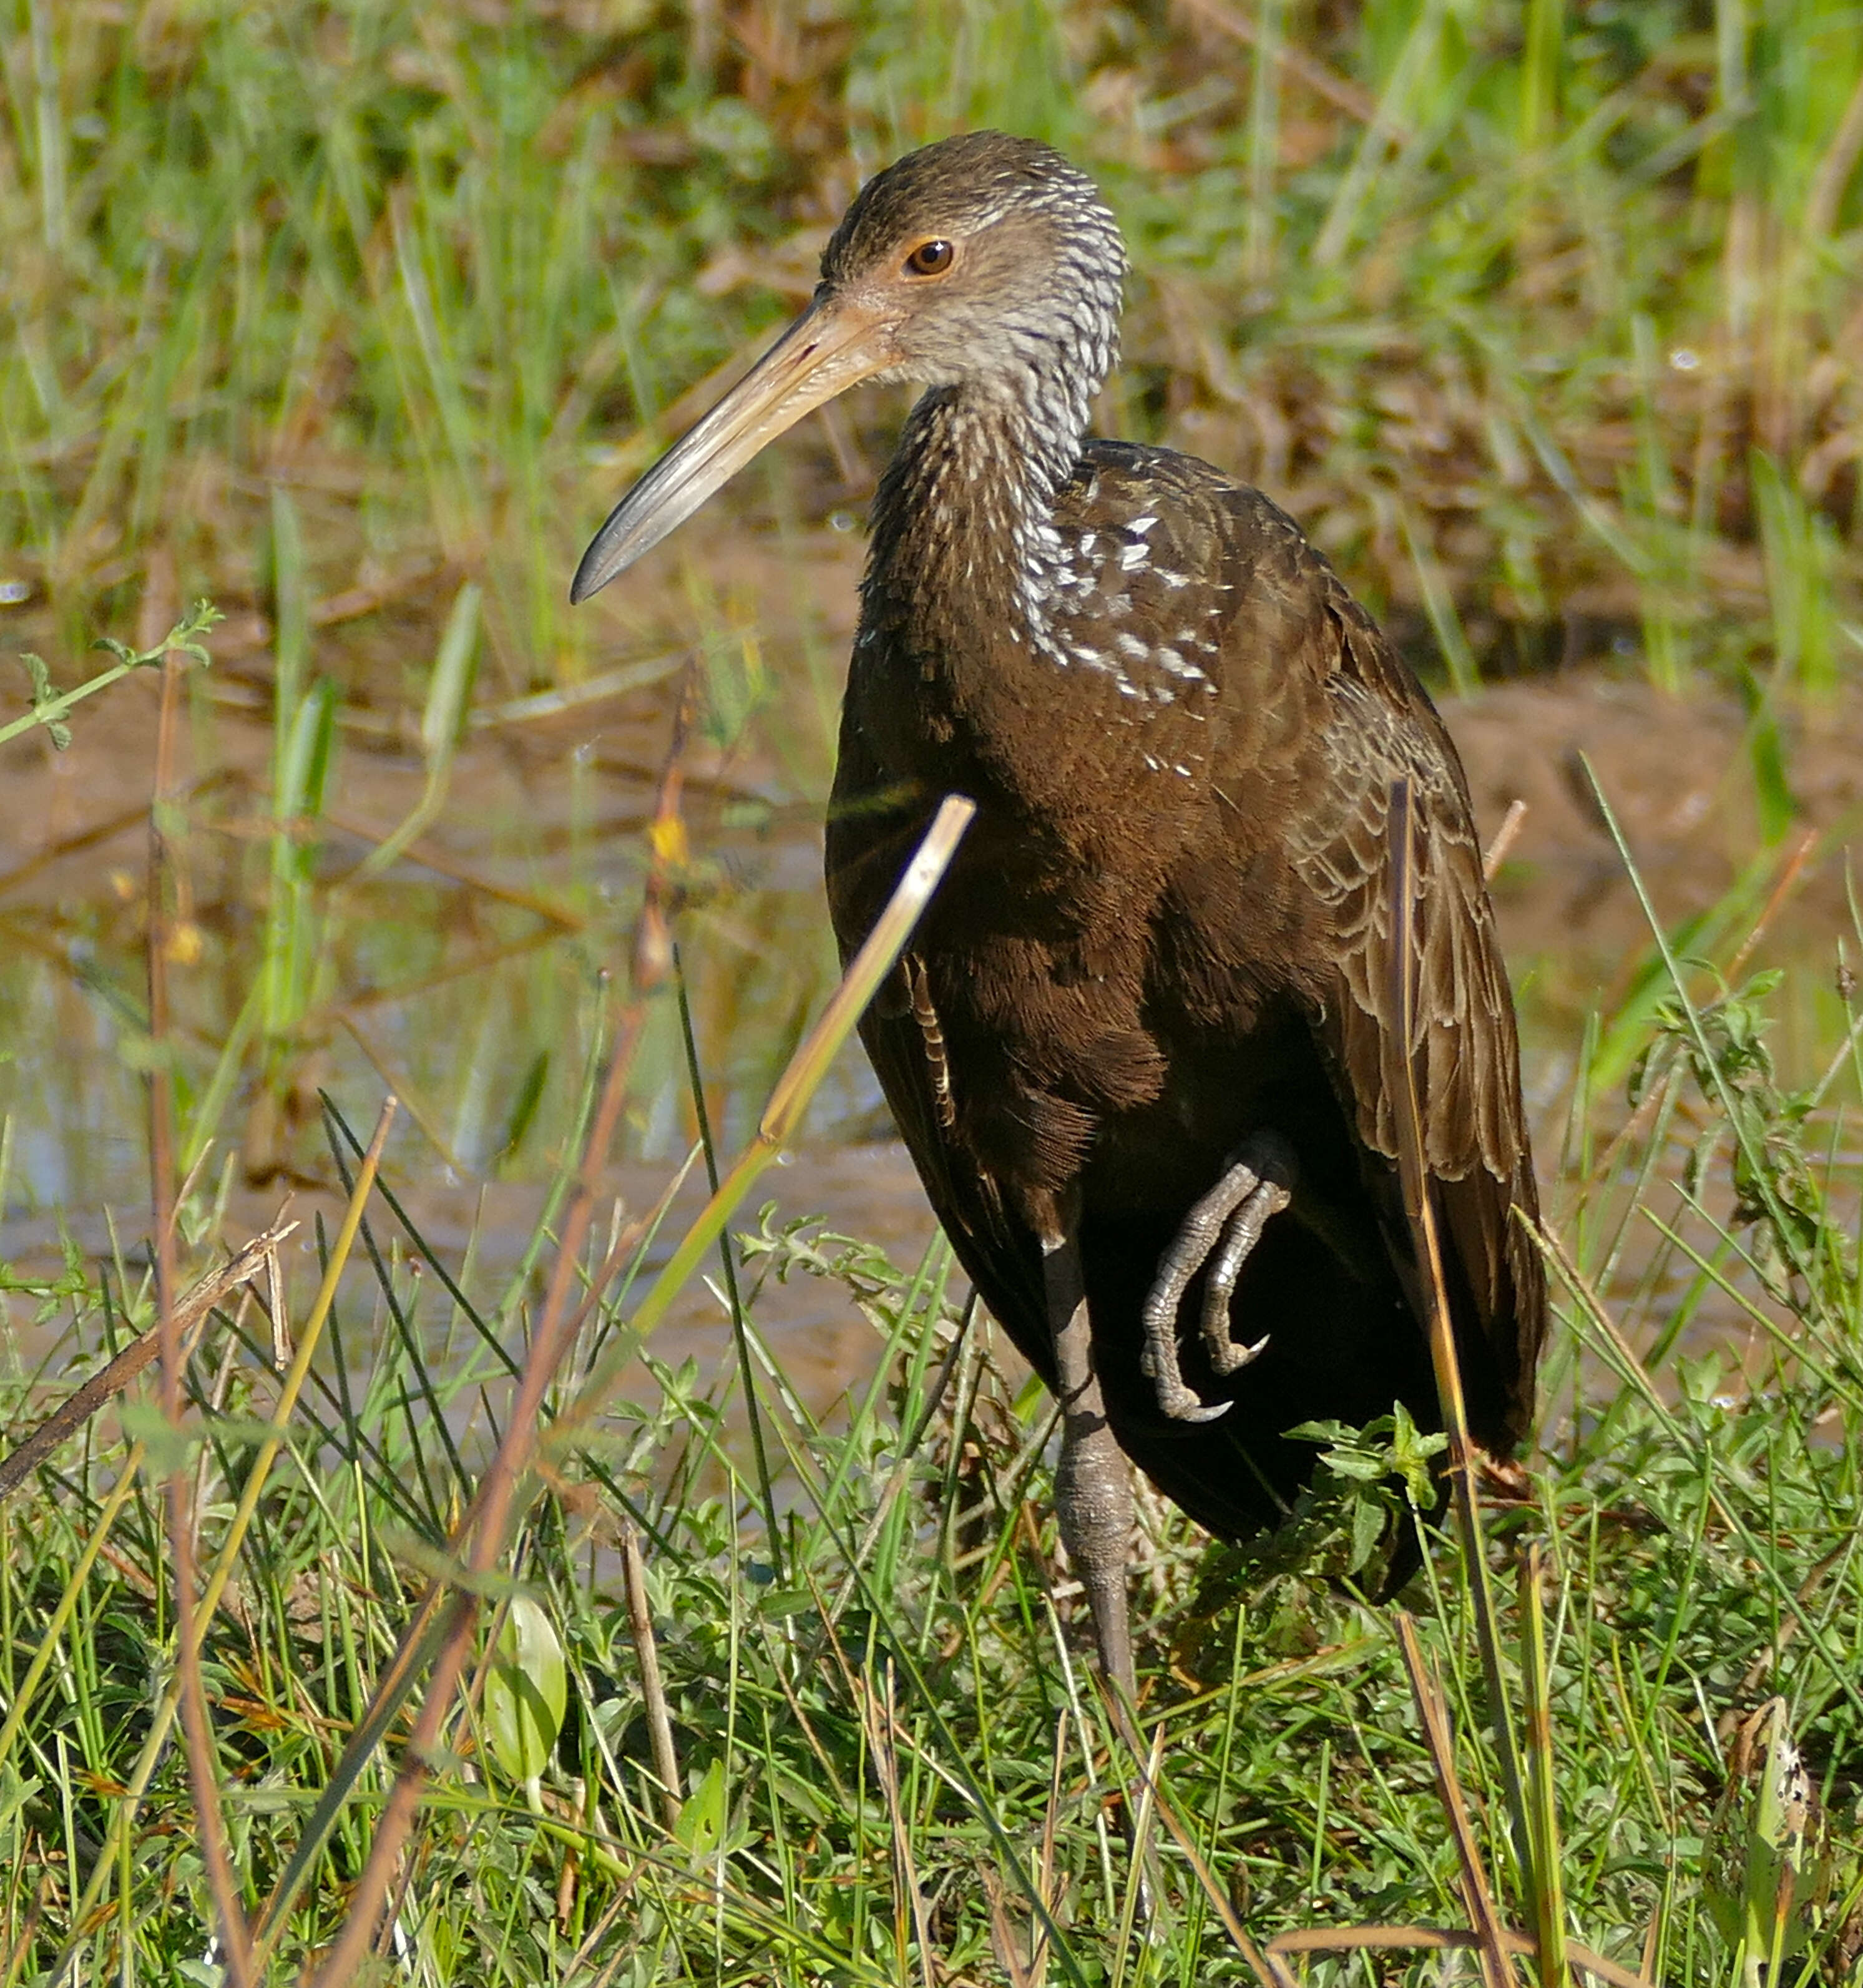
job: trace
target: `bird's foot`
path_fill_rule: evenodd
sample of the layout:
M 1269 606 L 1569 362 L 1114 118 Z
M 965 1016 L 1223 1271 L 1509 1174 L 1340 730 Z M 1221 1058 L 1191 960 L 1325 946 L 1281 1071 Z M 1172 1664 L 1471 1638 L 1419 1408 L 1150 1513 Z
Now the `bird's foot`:
M 1268 1343 L 1266 1337 L 1252 1344 L 1236 1343 L 1230 1330 L 1229 1306 L 1241 1270 L 1270 1218 L 1289 1205 L 1296 1172 L 1293 1151 L 1278 1134 L 1266 1131 L 1251 1136 L 1237 1151 L 1217 1186 L 1194 1205 L 1163 1258 L 1143 1310 L 1145 1341 L 1141 1368 L 1155 1383 L 1161 1408 L 1172 1419 L 1194 1422 L 1212 1421 L 1227 1412 L 1227 1401 L 1205 1406 L 1183 1378 L 1177 1339 L 1178 1310 L 1192 1279 L 1207 1266 L 1200 1330 L 1212 1367 L 1220 1375 L 1232 1374 L 1259 1357 Z

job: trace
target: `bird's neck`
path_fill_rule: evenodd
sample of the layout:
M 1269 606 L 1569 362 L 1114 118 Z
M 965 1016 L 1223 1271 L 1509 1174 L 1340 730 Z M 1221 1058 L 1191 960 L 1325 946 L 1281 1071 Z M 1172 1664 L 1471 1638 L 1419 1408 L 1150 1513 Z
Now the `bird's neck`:
M 1045 646 L 1065 560 L 1054 522 L 1055 499 L 1077 465 L 1092 389 L 1084 380 L 1065 374 L 993 390 L 964 385 L 932 389 L 915 404 L 876 496 L 872 519 L 873 549 L 864 587 L 868 623 L 908 620 L 924 633 L 942 634 L 955 661 L 1010 644 L 1036 655 Z

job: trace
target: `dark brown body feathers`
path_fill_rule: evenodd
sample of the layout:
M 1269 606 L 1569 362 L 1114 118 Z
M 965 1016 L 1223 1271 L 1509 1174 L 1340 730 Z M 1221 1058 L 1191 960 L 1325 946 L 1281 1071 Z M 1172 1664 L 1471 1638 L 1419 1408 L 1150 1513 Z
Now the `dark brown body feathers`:
M 863 1026 L 863 1039 L 959 1260 L 1030 1363 L 1052 1381 L 1039 1240 L 1053 1197 L 1075 1197 L 1097 1362 L 1121 1447 L 1168 1494 L 1212 1530 L 1229 1536 L 1272 1523 L 1310 1468 L 1310 1443 L 1287 1443 L 1284 1432 L 1320 1416 L 1363 1422 L 1402 1401 L 1426 1426 L 1439 1424 L 1395 1164 L 1381 1043 L 1391 1024 L 1387 825 L 1391 783 L 1411 781 L 1418 826 L 1415 1063 L 1438 1216 L 1474 1434 L 1509 1452 L 1525 1433 L 1544 1310 L 1538 1258 L 1512 1209 L 1536 1213 L 1510 1002 L 1457 755 L 1439 717 L 1408 668 L 1288 518 L 1256 493 L 1183 456 L 1095 441 L 1060 492 L 1053 514 L 1077 582 L 1057 633 L 1104 655 L 1122 629 L 1146 631 L 1122 672 L 1070 658 L 1063 668 L 1006 634 L 984 574 L 959 573 L 897 474 L 880 502 L 828 828 L 830 910 L 845 952 L 869 928 L 942 794 L 967 793 L 980 813 L 911 954 Z M 1293 1144 L 1301 1166 L 1293 1207 L 1268 1224 L 1232 1306 L 1234 1336 L 1270 1337 L 1261 1359 L 1227 1381 L 1185 1344 L 1185 1378 L 1207 1399 L 1235 1402 L 1212 1423 L 1166 1420 L 1140 1371 L 1138 1310 L 1188 1206 L 1245 1137 L 1271 1126 Z M 1200 675 L 1145 665 L 1135 651 L 1165 647 Z

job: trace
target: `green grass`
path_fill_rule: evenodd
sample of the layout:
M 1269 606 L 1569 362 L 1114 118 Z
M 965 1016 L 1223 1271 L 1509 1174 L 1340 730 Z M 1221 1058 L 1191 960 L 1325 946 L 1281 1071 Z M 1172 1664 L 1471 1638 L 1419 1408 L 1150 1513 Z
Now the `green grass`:
M 445 561 L 483 585 L 493 673 L 509 688 L 577 678 L 614 643 L 620 607 L 569 616 L 563 569 L 636 458 L 615 446 L 786 309 L 858 173 L 945 129 L 998 122 L 1064 144 L 1100 174 L 1133 242 L 1137 270 L 1118 419 L 1196 448 L 1284 496 L 1377 602 L 1421 624 L 1453 613 L 1472 666 L 1510 667 L 1560 652 L 1572 611 L 1643 634 L 1647 668 L 1671 683 L 1699 666 L 1763 665 L 1818 691 L 1855 649 L 1860 509 L 1855 361 L 1863 36 L 1845 0 L 1377 1 L 1347 9 L 1248 0 L 1167 22 L 1141 10 L 965 0 L 931 25 L 919 8 L 766 5 L 734 36 L 627 3 L 476 18 L 414 5 L 162 12 L 132 29 L 107 10 L 14 0 L 5 32 L 0 214 L 12 336 L 0 350 L 0 545 L 70 647 L 113 617 L 157 544 L 176 558 L 184 591 L 264 604 L 269 489 L 292 492 L 313 598 L 377 570 Z M 1322 96 L 1301 69 L 1251 60 L 1263 36 L 1334 79 Z
M 884 444 L 884 404 L 810 431 L 728 499 L 765 563 L 709 560 L 702 529 L 639 587 L 566 612 L 566 573 L 670 408 L 790 309 L 860 174 L 946 130 L 992 122 L 1065 146 L 1100 177 L 1134 248 L 1126 364 L 1106 421 L 1259 479 L 1308 525 L 1418 658 L 1457 682 L 1609 650 L 1666 691 L 1745 698 L 1758 831 L 1751 860 L 1720 904 L 1626 962 L 1577 1050 L 1563 1138 L 1544 1143 L 1559 1314 L 1540 1446 L 1519 1501 L 1490 1510 L 1504 1723 L 1525 1750 L 1529 1813 L 1516 1840 L 1462 1547 L 1436 1540 L 1406 1600 L 1441 1677 L 1468 1820 L 1504 1918 L 1523 1927 L 1557 1868 L 1570 1936 L 1668 1985 L 1858 1978 L 1863 1926 L 1863 1289 L 1851 994 L 1750 978 L 1745 942 L 1781 874 L 1796 816 L 1794 729 L 1850 692 L 1863 653 L 1863 10 L 1831 0 L 127 9 L 12 0 L 0 14 L 0 729 L 80 735 L 137 688 L 77 659 L 209 594 L 228 614 L 178 694 L 204 784 L 169 822 L 169 1030 L 152 1041 L 134 880 L 50 904 L 0 904 L 0 1202 L 82 1226 L 107 1201 L 114 1244 L 2 1274 L 4 1409 L 22 1429 L 155 1312 L 147 1255 L 144 1074 L 171 1081 L 182 1168 L 204 1161 L 178 1225 L 183 1281 L 242 1239 L 228 1220 L 238 1165 L 353 1171 L 353 1140 L 387 1083 L 406 1099 L 276 1462 L 260 1467 L 280 1387 L 259 1310 L 230 1299 L 208 1318 L 184 1434 L 145 1404 L 105 1415 L 0 1510 L 0 1983 L 211 1981 L 207 1853 L 296 1980 L 338 1935 L 383 1822 L 395 1762 L 424 1712 L 435 1769 L 393 1892 L 387 1975 L 505 1982 L 1202 1983 L 1251 1978 L 1226 1912 L 1258 1942 L 1302 1929 L 1467 1924 L 1445 1812 L 1391 1617 L 1334 1579 L 1390 1497 L 1371 1446 L 1340 1439 L 1328 1496 L 1270 1554 L 1212 1549 L 1181 1518 L 1145 1508 L 1141 1744 L 1156 1746 L 1156 1798 L 1080 1655 L 1049 1496 L 1048 1404 L 997 1360 L 941 1251 L 896 1266 L 868 1244 L 739 1211 L 743 1357 L 723 1376 L 627 1364 L 671 1236 L 613 1227 L 574 1188 L 618 1013 L 633 1013 L 617 1144 L 671 1173 L 704 1099 L 726 1175 L 832 983 L 810 902 L 780 877 L 827 785 L 839 641 L 825 607 Z M 757 1330 L 766 1280 L 819 1278 L 862 1306 L 875 1330 L 872 1381 L 819 1421 Z M 191 1486 L 202 1575 L 226 1577 L 202 1651 L 211 1733 L 195 1764 L 218 1786 L 220 1828 L 197 1814 L 169 1716 L 178 1614 L 164 1479 Z M 395 1215 L 448 1167 L 554 1184 L 515 1268 L 482 1231 L 449 1253 Z M 429 1583 L 476 1598 L 461 1690 L 387 1686 Z M 512 1430 L 544 1443 L 488 1562 L 462 1571 L 463 1520 Z M 675 1760 L 669 1788 L 626 1601 L 620 1527 L 637 1530 Z M 694 1056 L 670 984 L 626 1007 L 644 902 L 665 913 L 689 976 Z M 488 765 L 553 722 L 546 811 L 483 796 Z M 1444 1979 L 1439 1956 L 1315 1959 L 1320 1983 Z M 518 1409 L 519 1375 L 551 1319 L 583 1312 L 546 1396 Z M 698 658 L 682 798 L 666 777 L 668 703 Z M 344 779 L 401 756 L 368 833 L 345 823 Z M 620 696 L 606 760 L 574 727 L 584 691 Z M 1141 1916 L 1129 1824 L 1155 1854 L 1153 1917 Z M 262 770 L 239 771 L 239 726 L 269 727 Z M 294 1271 L 289 1309 L 308 1324 L 312 1280 Z
M 784 1491 L 778 1552 L 769 1543 L 729 1381 L 649 1364 L 638 1399 L 581 1397 L 570 1445 L 548 1431 L 650 1315 L 626 1264 L 590 1310 L 543 1411 L 546 1474 L 482 1597 L 534 1604 L 517 1688 L 485 1630 L 452 1723 L 389 1937 L 415 1980 L 1020 1980 L 1044 1925 L 1048 1980 L 1186 1982 L 1249 1978 L 1185 1853 L 1157 1824 L 1155 1918 L 1141 1926 L 1121 1827 L 1133 1768 L 1091 1685 L 1049 1514 L 1050 1405 L 1004 1373 L 981 1326 L 960 1341 L 947 1255 L 903 1271 L 851 1239 L 767 1221 L 741 1245 L 759 1408 Z M 1488 1554 L 1500 1575 L 1533 1541 L 1545 1562 L 1543 1707 L 1567 1928 L 1577 1941 L 1665 1984 L 1848 1980 L 1863 1922 L 1863 1373 L 1853 1171 L 1828 1165 L 1838 1120 L 1777 1090 L 1757 994 L 1711 1000 L 1685 975 L 1653 1038 L 1644 1082 L 1664 1099 L 1602 1177 L 1574 1168 L 1557 1205 L 1576 1261 L 1562 1287 L 1547 1436 L 1524 1499 L 1489 1513 Z M 243 1909 L 259 1915 L 429 1578 L 455 1564 L 448 1540 L 509 1416 L 526 1297 L 414 1274 L 423 1245 L 377 1203 L 205 1645 L 228 1845 Z M 1300 1927 L 1465 1925 L 1452 1855 L 1388 1614 L 1362 1608 L 1325 1577 L 1358 1564 L 1356 1506 L 1390 1494 L 1360 1476 L 1348 1446 L 1296 1540 L 1267 1557 L 1211 1547 L 1153 1502 L 1135 1587 L 1159 1794 L 1256 1940 Z M 8 1750 L 1 1924 L 15 1981 L 73 1956 L 80 1979 L 192 1980 L 211 1925 L 180 1759 L 169 1756 L 124 1834 L 123 1790 L 165 1675 L 173 1592 L 159 1507 L 137 1479 L 114 1513 L 104 1557 L 73 1574 L 136 1433 L 194 1478 L 203 1567 L 216 1565 L 275 1392 L 252 1316 L 218 1312 L 196 1359 L 199 1414 L 182 1449 L 146 1412 L 60 1457 L 7 1519 L 3 1617 L 14 1689 L 62 1594 L 76 1607 Z M 1408 1601 L 1444 1682 L 1471 1822 L 1506 1916 L 1524 1919 L 1458 1547 L 1442 1538 Z M 829 1278 L 856 1294 L 881 1341 L 876 1379 L 826 1426 L 809 1415 L 755 1336 L 758 1291 L 769 1276 Z M 276 1941 L 280 1980 L 336 1935 L 388 1786 L 397 1719 L 363 1751 Z M 1624 1222 L 1658 1231 L 1682 1279 L 1725 1285 L 1754 1320 L 1747 1359 L 1677 1354 L 1688 1301 L 1602 1313 L 1590 1293 Z M 671 1803 L 656 1779 L 616 1550 L 623 1522 L 638 1528 L 678 1770 Z M 76 1348 L 147 1317 L 148 1292 L 120 1271 L 47 1297 Z M 1743 1215 L 1717 1217 L 1655 1166 L 1683 1122 L 1713 1151 L 1733 1151 Z M 1765 1766 L 1773 1737 L 1796 1752 L 1815 1806 L 1780 1819 Z M 1502 1603 L 1505 1687 L 1519 1723 L 1534 1674 L 1523 1621 Z M 1320 1962 L 1315 1980 L 1367 1980 L 1348 1963 Z

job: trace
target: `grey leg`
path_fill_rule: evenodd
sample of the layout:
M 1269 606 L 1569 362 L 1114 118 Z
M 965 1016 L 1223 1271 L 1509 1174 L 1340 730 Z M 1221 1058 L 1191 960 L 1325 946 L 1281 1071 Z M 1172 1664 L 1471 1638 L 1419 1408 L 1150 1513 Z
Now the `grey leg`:
M 1207 1263 L 1209 1269 L 1200 1330 L 1212 1364 L 1219 1374 L 1233 1374 L 1258 1357 L 1268 1342 L 1266 1337 L 1252 1345 L 1237 1343 L 1232 1335 L 1229 1308 L 1240 1271 L 1269 1219 L 1288 1206 L 1297 1171 L 1291 1148 L 1273 1131 L 1254 1134 L 1239 1148 L 1217 1186 L 1194 1205 L 1162 1259 L 1142 1313 L 1146 1343 L 1141 1368 L 1155 1382 L 1161 1408 L 1172 1418 L 1194 1422 L 1212 1421 L 1227 1412 L 1228 1402 L 1205 1406 L 1183 1379 L 1177 1343 L 1178 1310 L 1191 1280 Z
M 1062 1450 L 1056 1483 L 1057 1514 L 1070 1563 L 1087 1591 L 1101 1671 L 1128 1705 L 1135 1702 L 1135 1682 L 1128 1607 L 1126 1573 L 1132 1522 L 1132 1504 L 1128 1465 L 1110 1427 L 1091 1355 L 1090 1330 L 1077 1244 L 1070 1234 L 1043 1244 L 1045 1289 L 1062 1413 Z

